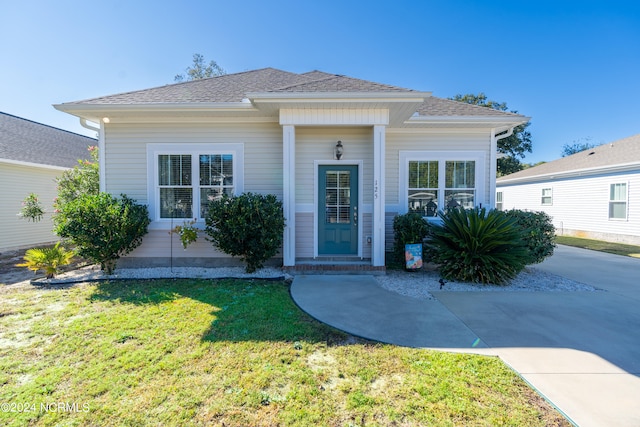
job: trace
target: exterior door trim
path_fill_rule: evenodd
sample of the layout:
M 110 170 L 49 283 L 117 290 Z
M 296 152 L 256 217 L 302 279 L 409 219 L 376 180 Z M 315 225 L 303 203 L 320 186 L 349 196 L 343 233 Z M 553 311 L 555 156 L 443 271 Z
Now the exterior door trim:
M 319 193 L 319 166 L 335 165 L 338 166 L 358 166 L 358 204 L 359 208 L 357 248 L 357 257 L 362 258 L 362 253 L 363 249 L 362 245 L 363 227 L 362 215 L 363 197 L 363 160 L 316 160 L 314 163 L 314 245 L 314 258 L 318 258 L 319 254 L 319 236 L 318 223 L 319 217 L 318 210 L 320 207 L 318 203 Z

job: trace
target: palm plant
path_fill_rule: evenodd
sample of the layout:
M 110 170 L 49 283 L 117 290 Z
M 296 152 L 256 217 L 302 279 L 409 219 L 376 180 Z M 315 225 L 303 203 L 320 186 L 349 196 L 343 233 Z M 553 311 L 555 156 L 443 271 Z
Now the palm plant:
M 481 283 L 505 284 L 519 273 L 528 264 L 529 254 L 521 229 L 517 224 L 517 220 L 500 211 L 494 210 L 488 211 L 484 208 L 466 209 L 458 208 L 445 213 L 439 212 L 443 224 L 431 226 L 431 238 L 425 245 L 425 251 L 430 260 L 440 265 L 440 273 L 445 279 L 467 281 Z
M 38 248 L 30 249 L 25 252 L 24 258 L 25 262 L 21 264 L 17 264 L 17 266 L 26 267 L 35 272 L 39 270 L 44 270 L 47 279 L 53 278 L 59 271 L 59 267 L 70 264 L 75 252 L 66 250 L 65 248 L 60 246 L 60 241 L 52 247 L 48 248 Z

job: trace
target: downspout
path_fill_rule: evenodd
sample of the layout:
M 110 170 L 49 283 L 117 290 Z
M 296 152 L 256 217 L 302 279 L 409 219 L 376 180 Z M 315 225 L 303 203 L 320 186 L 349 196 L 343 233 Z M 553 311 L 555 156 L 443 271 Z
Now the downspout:
M 508 128 L 506 133 L 496 136 L 496 133 L 502 132 L 506 129 L 502 128 L 493 128 L 491 131 L 491 141 L 490 164 L 490 177 L 489 202 L 490 210 L 495 208 L 497 169 L 497 141 L 504 138 L 508 137 L 512 135 L 515 128 L 514 126 Z
M 105 155 L 104 132 L 104 124 L 102 123 L 100 124 L 100 128 L 88 124 L 87 120 L 83 118 L 80 118 L 80 124 L 85 128 L 94 131 L 98 133 L 98 152 L 99 174 L 99 191 L 104 192 L 106 187 L 105 184 L 105 179 L 106 175 L 105 170 Z

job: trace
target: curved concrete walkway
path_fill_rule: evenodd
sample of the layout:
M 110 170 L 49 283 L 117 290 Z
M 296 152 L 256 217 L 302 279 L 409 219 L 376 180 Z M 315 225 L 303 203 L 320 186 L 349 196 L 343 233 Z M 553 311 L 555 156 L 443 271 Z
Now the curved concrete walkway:
M 597 287 L 601 292 L 432 292 L 436 300 L 420 300 L 402 296 L 381 288 L 372 276 L 296 276 L 291 287 L 291 294 L 295 302 L 307 313 L 325 323 L 355 335 L 383 342 L 406 346 L 497 355 L 564 413 L 571 421 L 580 426 L 640 426 L 640 309 L 640 260 L 563 246 L 556 248 L 556 253 L 536 268 Z

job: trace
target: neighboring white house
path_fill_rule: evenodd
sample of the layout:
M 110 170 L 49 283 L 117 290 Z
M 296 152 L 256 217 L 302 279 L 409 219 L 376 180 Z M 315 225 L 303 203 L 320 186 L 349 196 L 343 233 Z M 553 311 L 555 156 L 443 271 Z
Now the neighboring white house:
M 529 120 L 524 116 L 434 97 L 423 92 L 317 71 L 300 74 L 268 68 L 57 105 L 57 109 L 100 124 L 101 189 L 115 195 L 123 193 L 148 206 L 152 219 L 149 233 L 139 247 L 121 262 L 125 264 L 169 265 L 171 257 L 175 265 L 213 265 L 229 259 L 203 238 L 185 250 L 168 232 L 172 226 L 194 218 L 203 229 L 203 213 L 209 200 L 223 193 L 236 194 L 247 192 L 276 194 L 283 202 L 286 226 L 282 251 L 282 264 L 290 268 L 315 259 L 365 263 L 373 269 L 384 269 L 385 250 L 390 250 L 393 238 L 392 217 L 411 208 L 428 216 L 434 203 L 439 209 L 452 201 L 467 206 L 494 206 L 497 140 L 512 128 Z M 344 153 L 336 154 L 339 140 Z
M 566 235 L 633 244 L 640 244 L 640 134 L 606 144 L 497 179 L 497 207 L 506 210 L 516 208 L 525 210 L 544 211 L 550 215 L 559 235 Z
M 64 170 L 74 167 L 79 159 L 89 159 L 88 147 L 98 142 L 94 139 L 0 112 L 0 251 L 26 248 L 56 241 L 57 237 L 52 233 L 53 225 L 51 218 L 53 210 L 53 201 L 57 193 L 56 179 Z M 22 207 L 22 202 L 29 193 L 37 194 L 46 212 L 41 221 L 33 223 L 21 218 L 17 215 Z

